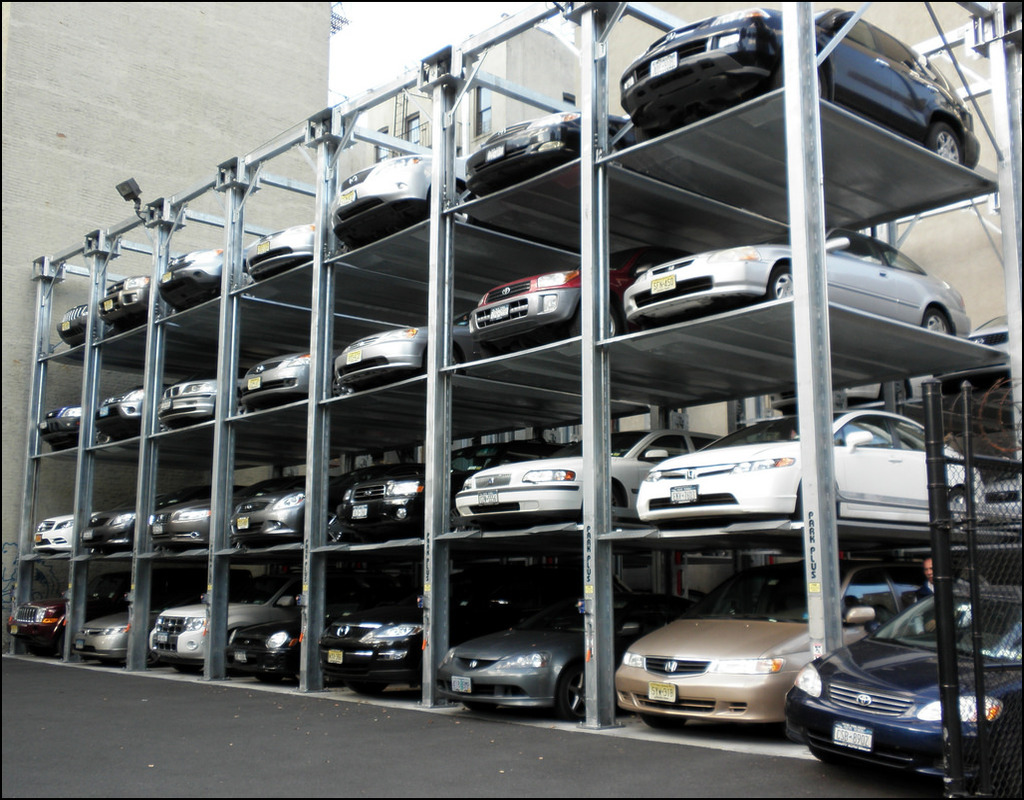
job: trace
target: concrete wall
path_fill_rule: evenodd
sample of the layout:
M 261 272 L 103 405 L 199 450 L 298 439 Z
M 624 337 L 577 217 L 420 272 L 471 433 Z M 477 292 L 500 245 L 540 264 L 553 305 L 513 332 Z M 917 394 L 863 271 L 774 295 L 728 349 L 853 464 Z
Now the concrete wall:
M 33 260 L 77 245 L 89 231 L 108 228 L 133 213 L 113 187 L 131 175 L 140 183 L 144 202 L 172 195 L 211 177 L 219 163 L 243 155 L 326 106 L 330 2 L 263 3 L 153 2 L 152 3 L 3 3 L 3 240 L 3 437 L 3 614 L 8 616 L 25 485 L 27 403 L 36 302 L 36 284 L 31 280 Z M 32 521 L 72 511 L 75 461 L 47 458 L 40 468 L 42 499 Z M 54 405 L 79 402 L 82 372 L 74 366 L 51 367 L 45 401 Z M 110 466 L 97 471 L 96 503 L 114 502 L 133 492 L 135 469 Z M 54 286 L 54 323 L 67 308 L 85 300 L 88 281 L 79 276 Z M 173 245 L 176 252 L 220 245 L 224 236 L 218 229 L 190 225 Z M 125 275 L 149 272 L 149 258 L 128 253 L 112 263 L 111 270 Z M 261 216 L 267 226 L 307 221 L 312 210 L 285 219 L 276 200 Z M 61 588 L 66 579 L 46 568 L 38 574 L 39 594 Z M 105 375 L 100 390 L 111 395 L 134 380 L 130 376 Z M 215 197 L 197 205 L 210 214 L 220 213 Z M 146 243 L 144 231 L 128 237 Z

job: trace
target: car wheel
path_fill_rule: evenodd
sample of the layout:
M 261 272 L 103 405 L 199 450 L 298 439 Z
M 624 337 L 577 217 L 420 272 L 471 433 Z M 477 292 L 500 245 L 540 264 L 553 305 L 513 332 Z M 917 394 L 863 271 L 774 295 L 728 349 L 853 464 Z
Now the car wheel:
M 940 310 L 933 307 L 929 307 L 924 314 L 921 325 L 929 331 L 946 334 L 953 334 L 952 326 L 946 315 Z
M 790 265 L 784 262 L 777 265 L 772 269 L 766 289 L 766 298 L 769 300 L 774 300 L 792 297 L 793 293 L 793 282 Z
M 648 726 L 657 729 L 676 729 L 684 726 L 687 721 L 687 718 L 666 715 L 644 714 L 639 714 L 640 719 Z
M 944 122 L 937 122 L 932 124 L 928 131 L 925 141 L 925 146 L 943 158 L 959 164 L 963 164 L 963 149 L 958 135 L 950 125 Z
M 386 690 L 389 684 L 369 681 L 346 680 L 344 683 L 348 688 L 357 693 L 369 696 L 381 696 Z
M 555 695 L 555 705 L 558 716 L 564 720 L 573 721 L 583 721 L 586 715 L 585 672 L 583 664 L 577 663 L 564 667 L 558 680 Z

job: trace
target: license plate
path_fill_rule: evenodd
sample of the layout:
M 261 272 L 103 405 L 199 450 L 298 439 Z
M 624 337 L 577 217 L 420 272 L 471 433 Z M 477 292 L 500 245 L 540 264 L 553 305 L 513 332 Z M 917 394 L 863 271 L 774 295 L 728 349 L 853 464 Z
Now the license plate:
M 104 417 L 108 416 L 109 411 L 109 407 L 101 407 L 98 411 L 98 417 Z
M 346 357 L 346 364 L 350 365 L 359 363 L 362 358 L 362 353 L 361 349 L 349 352 Z
M 256 255 L 262 255 L 268 253 L 270 250 L 270 241 L 262 241 L 257 244 L 256 251 Z
M 66 331 L 70 330 L 72 324 L 68 321 L 63 321 L 60 326 L 62 331 Z
M 259 389 L 261 385 L 261 376 L 256 376 L 258 377 L 249 378 L 247 382 L 247 391 L 253 391 Z
M 468 677 L 456 676 L 452 676 L 451 681 L 451 688 L 453 692 L 464 693 L 471 693 L 472 691 L 471 679 Z
M 674 274 L 652 279 L 651 286 L 651 294 L 657 294 L 671 291 L 676 288 L 676 279 Z
M 236 523 L 236 527 L 240 530 L 244 530 L 248 528 L 250 520 L 247 516 L 237 517 Z
M 477 501 L 479 505 L 497 505 L 499 501 L 498 492 L 496 491 L 479 492 Z
M 343 662 L 344 655 L 343 651 L 332 649 L 328 651 L 328 663 L 333 664 L 342 664 Z
M 18 626 L 16 625 L 11 625 L 10 628 L 10 633 L 15 636 L 18 632 Z
M 103 309 L 107 311 L 113 310 L 114 305 L 114 300 L 105 300 L 103 303 Z
M 503 305 L 491 309 L 489 317 L 490 321 L 499 321 L 508 318 L 510 313 L 508 305 Z
M 694 485 L 686 485 L 682 486 L 673 486 L 670 490 L 670 501 L 674 504 L 687 504 L 696 502 L 698 495 L 698 488 Z
M 42 543 L 43 539 L 43 538 L 41 534 L 35 534 L 34 537 L 34 544 L 38 544 Z
M 94 531 L 90 530 L 85 530 L 82 535 L 82 539 L 85 541 L 91 541 L 94 537 Z
M 677 67 L 678 63 L 678 53 L 671 53 L 652 62 L 650 69 L 650 77 L 656 77 L 671 71 Z
M 504 154 L 504 145 L 498 145 L 487 150 L 485 158 L 488 162 L 502 157 Z
M 856 725 L 840 722 L 833 725 L 833 744 L 861 751 L 869 752 L 872 750 L 873 734 L 871 729 Z
M 160 281 L 165 284 L 171 281 L 173 277 L 173 273 L 169 271 L 162 274 Z
M 154 639 L 156 643 L 165 644 L 169 641 L 169 635 L 165 632 L 159 632 L 155 635 Z
M 84 638 L 76 638 L 74 642 L 74 647 L 77 649 L 83 649 L 85 645 L 85 641 Z
M 649 682 L 648 687 L 648 699 L 657 701 L 672 702 L 676 702 L 676 689 L 675 685 L 665 683 Z
M 351 190 L 341 194 L 339 198 L 338 205 L 346 205 L 351 203 L 355 201 L 356 197 L 356 190 Z
M 159 409 L 161 411 L 166 411 L 172 407 L 172 401 L 168 400 L 164 400 L 160 402 Z
M 161 523 L 154 523 L 152 526 L 152 533 L 155 535 L 162 535 L 164 532 L 164 525 Z
M 247 653 L 243 651 L 235 651 L 234 658 L 237 663 L 247 663 Z
M 352 507 L 352 519 L 363 519 L 367 518 L 368 514 L 368 505 L 357 505 Z

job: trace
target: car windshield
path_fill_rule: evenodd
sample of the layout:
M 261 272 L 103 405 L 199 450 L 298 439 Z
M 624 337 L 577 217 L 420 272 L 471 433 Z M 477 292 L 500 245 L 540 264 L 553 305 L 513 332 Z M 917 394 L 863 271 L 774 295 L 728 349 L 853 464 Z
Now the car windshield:
M 1019 587 L 1008 587 L 1005 592 L 982 591 L 980 611 L 977 615 L 977 632 L 972 624 L 974 617 L 970 603 L 964 598 L 954 599 L 954 619 L 957 652 L 963 657 L 972 654 L 975 635 L 979 637 L 982 656 L 993 661 L 1020 664 L 1022 659 L 1022 623 Z M 877 630 L 871 638 L 877 641 L 884 641 L 933 652 L 937 650 L 937 638 L 934 596 L 929 596 L 916 603 L 904 612 Z M 1016 600 L 1011 596 L 1015 590 Z
M 641 439 L 648 435 L 648 431 L 628 431 L 613 433 L 610 438 L 610 457 L 622 457 L 637 445 Z M 569 444 L 552 454 L 551 458 L 577 457 L 582 456 L 583 442 L 579 441 Z
M 550 630 L 582 633 L 584 629 L 584 616 L 581 609 L 581 602 L 576 599 L 567 599 L 549 607 L 526 619 L 515 626 L 516 630 L 531 630 L 535 631 Z
M 481 445 L 463 448 L 453 451 L 451 458 L 451 467 L 452 471 L 471 473 L 493 466 L 530 460 L 550 455 L 556 451 L 554 446 L 532 441 L 523 441 Z
M 201 499 L 208 500 L 211 495 L 211 487 L 207 486 L 188 486 L 175 491 L 164 494 L 157 498 L 155 506 L 158 509 L 191 500 Z
M 738 618 L 780 621 L 805 621 L 807 617 L 807 602 L 803 576 L 799 571 L 773 571 L 766 570 L 741 573 L 720 586 L 710 594 L 684 613 L 683 617 L 697 617 Z
M 130 582 L 130 575 L 126 573 L 110 573 L 97 576 L 88 583 L 87 598 L 94 600 L 112 600 L 122 598 L 128 590 Z
M 241 579 L 232 573 L 229 591 L 229 602 L 244 604 L 262 605 L 271 600 L 289 579 L 287 576 L 264 576 L 254 577 L 249 580 Z
M 305 485 L 305 476 L 290 476 L 286 477 L 273 478 L 258 482 L 243 489 L 239 497 L 246 498 L 261 497 L 266 495 L 288 490 L 292 489 L 303 488 Z
M 799 439 L 797 423 L 797 419 L 792 416 L 771 419 L 757 423 L 720 438 L 703 449 L 710 450 L 725 447 L 770 443 L 782 441 L 795 441 Z

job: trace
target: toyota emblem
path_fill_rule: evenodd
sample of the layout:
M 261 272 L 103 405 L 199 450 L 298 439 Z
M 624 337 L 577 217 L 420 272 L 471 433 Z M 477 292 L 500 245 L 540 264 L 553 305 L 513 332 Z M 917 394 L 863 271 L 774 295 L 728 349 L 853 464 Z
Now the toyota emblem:
M 865 693 L 861 693 L 856 696 L 856 701 L 858 705 L 865 707 L 872 705 L 872 699 L 870 695 Z

